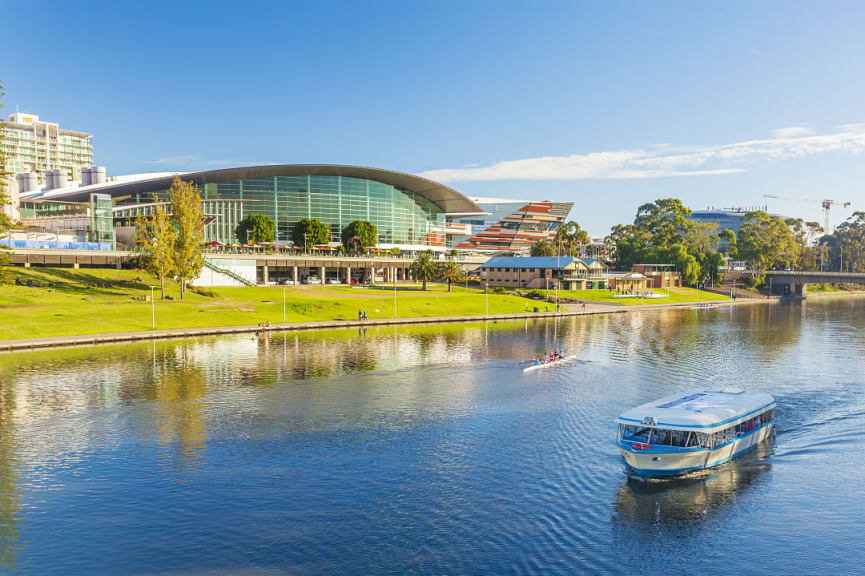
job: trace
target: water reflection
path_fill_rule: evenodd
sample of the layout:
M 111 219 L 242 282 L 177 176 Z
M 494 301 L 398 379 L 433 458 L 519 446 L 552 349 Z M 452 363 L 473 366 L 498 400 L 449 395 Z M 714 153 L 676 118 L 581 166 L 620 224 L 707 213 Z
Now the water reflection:
M 670 563 L 729 543 L 743 558 L 729 570 L 749 573 L 748 556 L 770 556 L 779 548 L 796 564 L 766 571 L 788 573 L 851 571 L 824 553 L 818 564 L 810 550 L 855 549 L 864 509 L 850 494 L 860 490 L 865 419 L 865 305 L 845 303 L 700 310 L 673 310 L 553 320 L 423 326 L 378 327 L 313 333 L 270 333 L 0 355 L 0 572 L 56 573 L 56 558 L 80 559 L 71 573 L 178 573 L 195 569 L 214 572 L 303 569 L 321 573 L 383 572 L 460 573 L 468 564 L 485 573 L 522 572 L 569 574 L 607 569 L 641 573 L 669 570 Z M 775 394 L 779 406 L 777 448 L 767 444 L 699 477 L 649 483 L 627 479 L 624 467 L 613 457 L 614 417 L 628 408 L 679 390 L 734 384 Z M 524 375 L 516 362 L 555 348 L 577 354 L 584 362 Z M 791 540 L 786 526 L 811 522 L 832 538 Z M 100 563 L 106 549 L 127 551 L 110 566 Z
M 614 508 L 618 521 L 629 520 L 644 524 L 662 527 L 679 527 L 683 524 L 699 524 L 745 496 L 748 489 L 757 483 L 761 476 L 771 470 L 770 456 L 774 437 L 733 460 L 715 468 L 679 478 L 651 480 L 644 480 L 628 475 L 617 490 Z

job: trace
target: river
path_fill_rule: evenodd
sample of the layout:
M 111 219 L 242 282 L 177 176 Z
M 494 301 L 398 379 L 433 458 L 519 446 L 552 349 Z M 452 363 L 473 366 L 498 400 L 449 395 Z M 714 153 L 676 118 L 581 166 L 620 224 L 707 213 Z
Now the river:
M 803 303 L 657 311 L 543 321 L 388 328 L 165 341 L 0 355 L 0 574 L 650 574 L 865 574 L 865 300 L 829 300 Z M 768 444 L 710 472 L 679 480 L 647 482 L 629 478 L 616 452 L 614 418 L 629 407 L 678 391 L 731 385 L 769 392 L 777 399 L 777 433 Z M 556 347 L 579 355 L 581 362 L 524 374 L 514 362 Z

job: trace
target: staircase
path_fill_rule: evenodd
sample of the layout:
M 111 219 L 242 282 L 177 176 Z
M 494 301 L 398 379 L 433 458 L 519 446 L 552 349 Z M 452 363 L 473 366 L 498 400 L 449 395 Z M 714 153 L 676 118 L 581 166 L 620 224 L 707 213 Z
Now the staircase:
M 757 290 L 752 290 L 747 288 L 744 283 L 744 274 L 740 272 L 735 272 L 731 271 L 725 274 L 724 282 L 713 287 L 707 285 L 701 288 L 706 291 L 721 294 L 726 296 L 730 296 L 731 292 L 738 298 L 755 298 L 766 297 Z
M 255 286 L 255 284 L 244 277 L 228 269 L 222 268 L 212 263 L 212 262 L 205 258 L 203 262 L 205 267 L 213 271 L 231 278 L 243 285 L 250 286 Z

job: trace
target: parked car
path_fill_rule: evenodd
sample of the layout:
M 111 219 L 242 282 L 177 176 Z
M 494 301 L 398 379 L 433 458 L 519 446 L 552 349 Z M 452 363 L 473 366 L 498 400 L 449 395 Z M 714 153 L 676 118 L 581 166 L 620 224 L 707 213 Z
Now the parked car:
M 342 283 L 340 280 L 336 279 L 332 279 L 327 281 L 327 284 L 332 285 L 341 285 Z
M 287 279 L 282 282 L 283 285 L 295 285 L 295 284 L 294 280 Z
M 306 283 L 312 285 L 321 285 L 322 283 L 320 279 L 319 278 L 311 277 L 313 278 L 308 278 Z

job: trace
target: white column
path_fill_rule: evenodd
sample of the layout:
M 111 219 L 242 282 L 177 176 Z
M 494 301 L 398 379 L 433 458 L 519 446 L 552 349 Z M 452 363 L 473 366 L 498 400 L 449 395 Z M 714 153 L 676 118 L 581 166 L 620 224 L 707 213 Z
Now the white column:
M 346 283 L 349 284 L 351 283 L 351 266 L 347 267 L 346 276 Z
M 293 279 L 295 284 L 299 283 L 298 282 L 298 267 L 295 265 L 293 268 Z
M 269 273 L 268 266 L 264 264 L 263 269 L 263 281 L 266 285 L 269 279 L 268 277 Z
M 322 266 L 320 268 L 320 279 L 323 285 L 324 283 L 325 285 L 325 268 L 326 267 Z
M 373 264 L 370 268 L 370 282 L 371 284 L 375 284 L 375 267 Z

